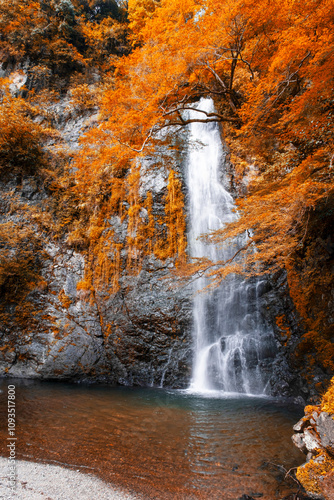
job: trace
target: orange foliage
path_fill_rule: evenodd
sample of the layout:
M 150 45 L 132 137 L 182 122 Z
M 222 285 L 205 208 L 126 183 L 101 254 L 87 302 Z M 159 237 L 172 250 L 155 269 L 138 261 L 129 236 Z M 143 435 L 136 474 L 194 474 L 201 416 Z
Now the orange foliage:
M 45 163 L 45 155 L 42 147 L 43 131 L 42 127 L 33 122 L 29 115 L 29 108 L 23 99 L 13 99 L 8 90 L 8 82 L 5 80 L 0 81 L 0 91 L 2 91 L 2 96 L 0 96 L 0 176 L 6 178 L 13 174 L 35 174 Z
M 99 22 L 95 22 L 81 21 L 81 31 L 89 47 L 87 51 L 86 56 L 89 62 L 94 64 L 98 63 L 102 70 L 106 72 L 114 68 L 117 59 L 117 55 L 122 55 L 122 52 L 128 52 L 127 45 L 127 26 L 123 23 L 116 20 L 110 17 L 108 17 Z
M 334 416 L 334 376 L 331 381 L 330 385 L 328 389 L 324 395 L 322 399 L 321 406 L 321 410 L 330 414 Z
M 159 6 L 159 2 L 156 0 L 129 0 L 128 5 L 128 15 L 130 22 L 129 28 L 130 28 L 133 40 L 136 43 L 141 41 L 140 31 L 144 28 L 147 20 L 151 18 L 157 6 Z
M 139 228 L 141 221 L 140 213 L 142 209 L 141 202 L 139 194 L 140 172 L 138 167 L 134 167 L 127 177 L 128 195 L 129 208 L 128 211 L 128 220 L 127 229 L 128 233 L 127 240 L 128 266 L 129 270 L 133 269 L 140 268 L 140 261 L 141 255 L 140 250 L 142 245 L 141 236 Z
M 289 327 L 287 326 L 286 321 L 285 315 L 281 315 L 276 318 L 276 323 L 282 334 L 283 339 L 285 342 L 285 346 L 291 335 L 291 332 Z
M 3 0 L 0 4 L 0 57 L 5 67 L 22 63 L 28 75 L 28 89 L 39 93 L 43 88 L 52 88 L 61 93 L 67 90 L 70 80 L 81 80 L 81 83 L 90 79 L 90 66 L 95 66 L 95 71 L 113 69 L 113 60 L 128 52 L 128 47 L 126 22 L 122 19 L 124 16 L 123 9 L 111 0 L 107 2 L 99 1 L 74 0 L 73 2 L 65 0 L 58 2 L 51 0 Z
M 324 492 L 322 486 L 323 485 L 322 481 L 325 476 L 330 473 L 334 471 L 334 462 L 331 456 L 327 453 L 320 454 L 316 457 L 297 469 L 296 476 L 307 492 L 317 495 L 322 496 Z M 320 458 L 319 462 L 316 458 Z
M 3 0 L 0 5 L 0 30 L 2 34 L 0 45 L 2 60 L 14 58 L 21 61 L 27 54 L 31 54 L 39 44 L 38 39 L 42 30 L 47 26 L 47 21 L 41 9 L 40 2 L 27 0 Z
M 87 290 L 94 298 L 97 291 L 103 298 L 108 298 L 110 294 L 116 293 L 119 288 L 119 279 L 122 271 L 121 260 L 121 252 L 123 245 L 118 239 L 112 227 L 108 227 L 107 222 L 104 217 L 104 210 L 98 215 L 100 216 L 91 219 L 87 234 L 89 245 L 87 252 L 86 272 L 84 280 L 78 283 L 77 290 Z
M 165 212 L 166 216 L 164 221 L 167 227 L 167 237 L 161 241 L 158 242 L 155 248 L 155 254 L 161 259 L 165 259 L 169 257 L 173 258 L 177 257 L 177 264 L 184 263 L 185 259 L 185 253 L 187 244 L 185 232 L 186 226 L 184 211 L 184 197 L 182 191 L 182 185 L 180 180 L 176 175 L 175 171 L 171 170 L 168 179 L 168 190 L 165 201 Z
M 0 224 L 0 247 L 1 251 L 0 258 L 0 320 L 3 325 L 14 320 L 18 324 L 22 330 L 31 327 L 34 320 L 35 305 L 29 298 L 29 294 L 33 291 L 38 289 L 41 290 L 46 284 L 40 273 L 43 254 L 41 240 L 34 232 L 31 228 L 27 227 L 27 222 L 23 215 L 21 223 L 8 222 Z M 8 304 L 12 305 L 11 313 L 8 308 Z M 15 313 L 13 315 L 13 305 Z

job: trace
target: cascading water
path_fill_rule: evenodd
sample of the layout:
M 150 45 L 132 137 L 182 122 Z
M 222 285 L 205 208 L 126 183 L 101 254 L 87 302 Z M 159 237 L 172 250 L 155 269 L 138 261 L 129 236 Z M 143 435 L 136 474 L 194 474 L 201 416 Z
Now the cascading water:
M 195 353 L 191 391 L 204 392 L 212 390 L 221 390 L 228 393 L 264 394 L 269 377 L 268 372 L 268 360 L 273 357 L 274 348 L 272 333 L 264 323 L 259 313 L 259 292 L 264 282 L 257 280 L 247 280 L 232 274 L 214 291 L 203 293 L 196 293 L 193 302 L 193 323 L 195 346 Z M 246 236 L 233 244 L 222 248 L 199 239 L 200 235 L 210 232 L 235 219 L 233 198 L 224 187 L 224 174 L 221 169 L 226 154 L 222 147 L 219 124 L 192 122 L 189 129 L 191 146 L 188 156 L 187 181 L 189 192 L 189 201 L 190 231 L 188 237 L 191 257 L 208 257 L 213 261 L 230 259 L 246 240 Z M 196 109 L 208 112 L 215 112 L 212 99 L 201 99 Z M 198 291 L 204 288 L 208 283 L 207 278 L 203 277 L 197 280 L 196 287 Z M 191 118 L 203 119 L 203 114 L 192 110 Z

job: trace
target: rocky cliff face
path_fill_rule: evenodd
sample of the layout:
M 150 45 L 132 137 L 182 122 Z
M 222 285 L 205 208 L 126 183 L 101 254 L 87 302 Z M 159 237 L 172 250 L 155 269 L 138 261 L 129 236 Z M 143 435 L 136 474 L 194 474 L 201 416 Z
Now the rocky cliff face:
M 271 382 L 271 395 L 279 397 L 291 398 L 298 404 L 305 406 L 307 402 L 319 402 L 319 393 L 325 389 L 331 376 L 331 372 L 325 369 L 317 362 L 310 363 L 306 356 L 302 353 L 300 348 L 303 334 L 305 334 L 302 319 L 298 313 L 290 296 L 286 272 L 282 271 L 271 276 L 264 282 L 260 299 L 260 308 L 265 321 L 271 325 L 274 333 L 277 347 L 275 359 L 271 367 L 272 373 Z
M 83 255 L 68 246 L 65 238 L 54 237 L 35 223 L 32 214 L 45 211 L 45 205 L 52 194 L 43 180 L 32 176 L 14 177 L 7 179 L 0 185 L 3 201 L 1 205 L 0 222 L 5 225 L 9 223 L 15 227 L 21 224 L 32 231 L 41 242 L 39 256 L 39 285 L 25 297 L 24 305 L 19 306 L 15 297 L 7 302 L 4 290 L 0 299 L 1 313 L 0 334 L 1 341 L 0 358 L 0 375 L 47 379 L 106 381 L 110 383 L 132 385 L 185 387 L 189 383 L 192 356 L 190 328 L 191 318 L 191 304 L 190 291 L 176 287 L 168 272 L 173 266 L 172 258 L 165 262 L 153 257 L 144 257 L 139 273 L 130 274 L 124 269 L 119 280 L 119 290 L 108 298 L 98 292 L 88 297 L 85 291 L 76 289 L 78 282 L 84 279 L 86 262 Z M 68 112 L 68 104 L 65 100 L 52 106 L 49 111 L 54 123 L 69 150 L 77 150 L 79 138 L 95 120 L 94 114 L 82 115 Z M 160 214 L 164 212 L 163 200 L 167 187 L 166 172 L 148 169 L 142 176 L 141 190 L 153 192 L 153 212 Z M 120 242 L 125 242 L 127 234 L 127 223 L 115 216 L 110 223 Z M 17 253 L 14 247 L 12 251 L 13 259 Z
M 191 360 L 191 349 L 189 332 L 190 314 L 190 297 L 179 289 L 174 290 L 172 280 L 167 277 L 168 268 L 159 269 L 160 262 L 148 261 L 138 276 L 122 278 L 120 290 L 108 302 L 86 300 L 83 293 L 77 290 L 76 285 L 84 276 L 84 258 L 78 253 L 49 244 L 44 248 L 50 258 L 44 262 L 43 274 L 48 282 L 47 290 L 32 293 L 30 298 L 31 310 L 35 320 L 33 325 L 27 324 L 20 332 L 14 318 L 1 328 L 2 348 L 0 352 L 0 366 L 2 373 L 12 377 L 104 381 L 126 385 L 146 385 L 184 387 L 189 380 Z M 104 324 L 112 324 L 112 331 L 105 329 Z

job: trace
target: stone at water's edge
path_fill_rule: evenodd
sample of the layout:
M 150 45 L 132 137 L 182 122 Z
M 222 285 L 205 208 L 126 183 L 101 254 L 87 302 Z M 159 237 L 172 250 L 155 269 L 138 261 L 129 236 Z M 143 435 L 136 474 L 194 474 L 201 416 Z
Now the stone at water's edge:
M 322 446 L 332 455 L 334 456 L 334 423 L 333 416 L 325 412 L 321 412 L 316 422 L 316 428 L 321 441 Z
M 334 416 L 320 410 L 320 408 L 313 407 L 311 412 L 306 414 L 294 427 L 295 434 L 292 437 L 293 442 L 301 451 L 307 455 L 307 462 L 297 469 L 297 478 L 310 496 L 311 498 L 325 500 L 334 500 Z

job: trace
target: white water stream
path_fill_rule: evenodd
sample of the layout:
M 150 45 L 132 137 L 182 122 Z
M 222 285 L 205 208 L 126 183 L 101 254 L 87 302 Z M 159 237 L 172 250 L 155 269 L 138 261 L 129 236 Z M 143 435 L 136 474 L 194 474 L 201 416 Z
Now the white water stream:
M 269 377 L 268 362 L 273 356 L 273 345 L 272 334 L 259 314 L 259 292 L 262 282 L 258 280 L 247 281 L 239 276 L 230 275 L 217 290 L 195 294 L 193 305 L 193 329 L 195 345 L 195 353 L 192 382 L 190 390 L 194 392 L 205 392 L 217 390 L 229 393 L 264 394 Z M 194 123 L 190 124 L 189 132 L 191 145 L 187 161 L 187 180 L 189 195 L 190 231 L 188 237 L 191 257 L 208 257 L 213 261 L 230 259 L 241 245 L 245 244 L 246 236 L 233 244 L 219 248 L 212 244 L 208 244 L 197 238 L 201 235 L 210 232 L 235 219 L 233 198 L 225 188 L 224 170 L 225 152 L 222 145 L 219 127 L 216 123 Z M 214 112 L 213 100 L 202 98 L 196 108 L 209 112 Z M 195 286 L 200 291 L 208 284 L 207 278 L 199 278 Z M 191 118 L 203 118 L 203 113 L 191 111 Z

